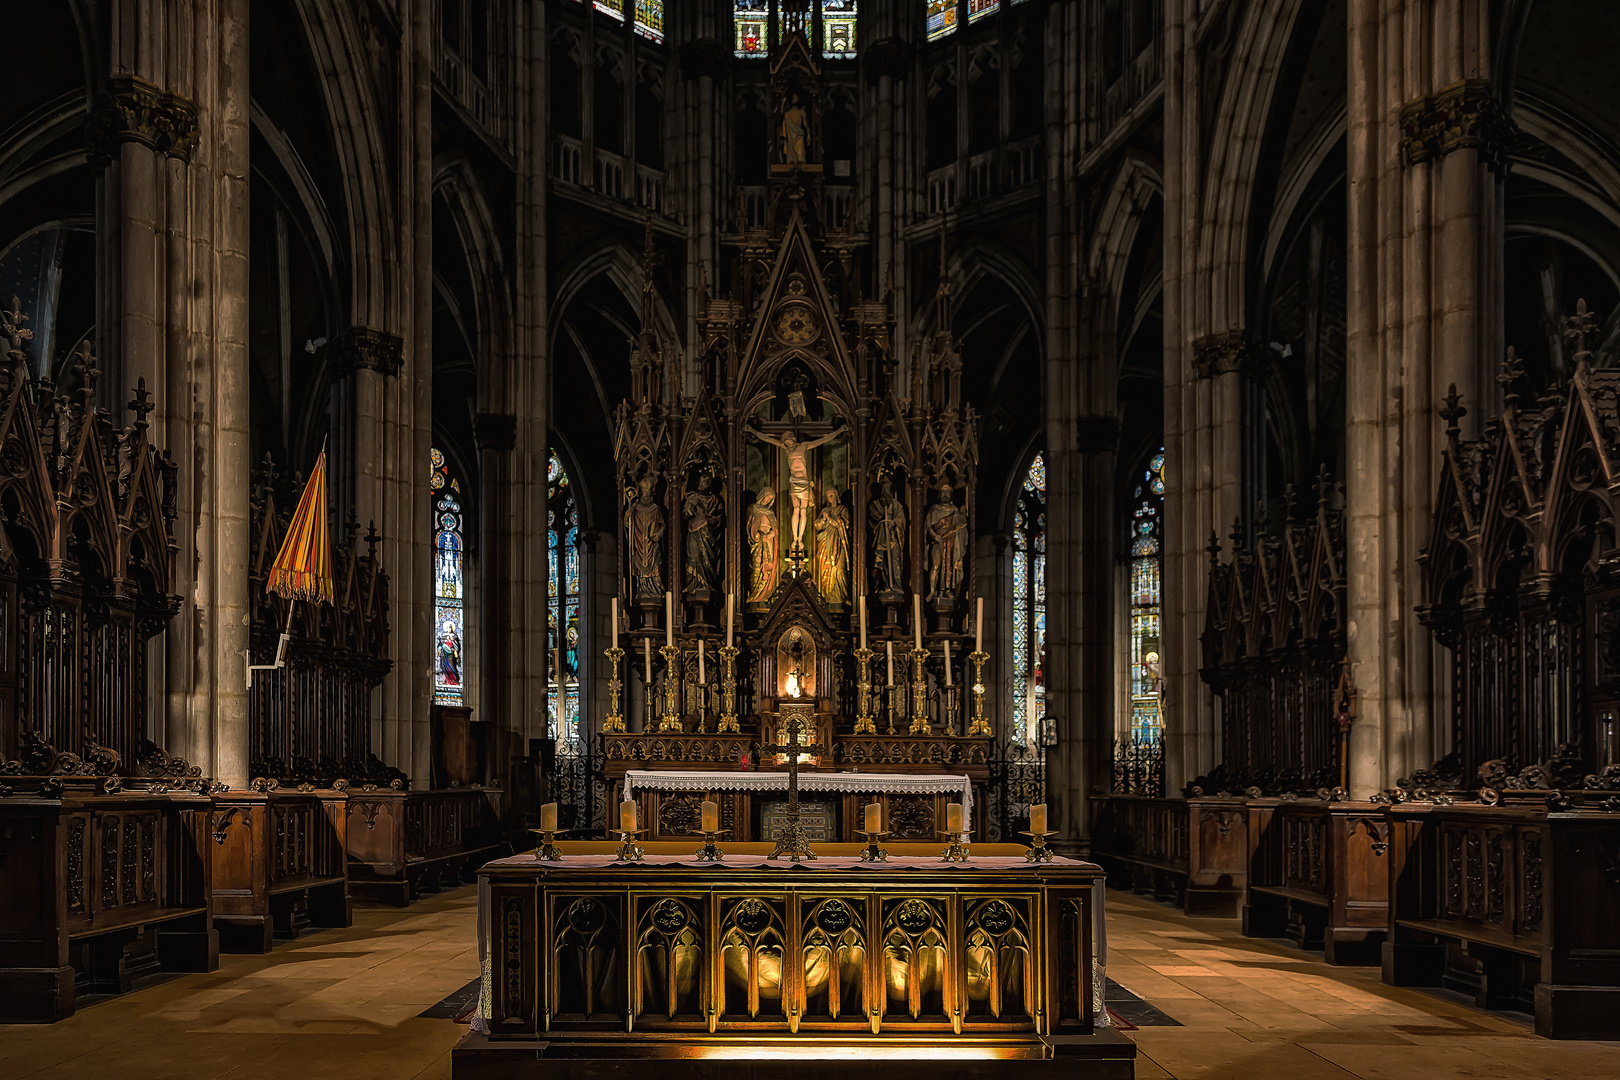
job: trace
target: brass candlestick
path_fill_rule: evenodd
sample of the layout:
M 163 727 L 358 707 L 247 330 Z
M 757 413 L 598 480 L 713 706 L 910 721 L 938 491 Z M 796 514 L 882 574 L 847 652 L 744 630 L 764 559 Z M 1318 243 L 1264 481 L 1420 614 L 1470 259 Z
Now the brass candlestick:
M 870 678 L 870 663 L 874 655 L 873 650 L 863 647 L 856 650 L 854 654 L 857 660 L 857 716 L 854 729 L 856 735 L 877 735 L 877 728 L 872 715 L 872 686 Z
M 973 666 L 973 682 L 971 686 L 972 702 L 972 716 L 967 731 L 967 736 L 992 736 L 992 729 L 984 714 L 986 688 L 983 682 L 983 667 L 988 658 L 988 654 L 982 651 L 975 650 L 967 657 Z
M 706 712 L 709 699 L 708 695 L 711 684 L 703 682 L 694 683 L 696 687 L 697 705 L 695 712 L 695 734 L 706 734 Z
M 928 696 L 925 663 L 929 655 L 928 650 L 921 648 L 911 650 L 911 656 L 914 662 L 914 679 L 912 687 L 913 706 L 909 734 L 926 736 L 932 734 L 932 727 L 928 719 Z
M 541 839 L 541 845 L 536 849 L 534 858 L 538 861 L 560 861 L 563 853 L 555 846 L 554 839 L 557 833 L 549 831 L 534 830 L 540 833 Z
M 631 862 L 643 861 L 644 853 L 642 848 L 634 843 L 634 837 L 646 831 L 645 829 L 627 830 L 612 830 L 620 837 L 620 843 L 615 855 L 618 861 Z
M 873 831 L 861 830 L 859 834 L 866 838 L 866 845 L 860 855 L 860 862 L 880 862 L 887 861 L 888 855 L 887 849 L 881 846 L 880 838 L 889 835 L 889 831 Z
M 962 841 L 969 835 L 966 831 L 941 831 L 937 834 L 950 839 L 942 854 L 942 861 L 954 863 L 969 861 L 969 846 Z
M 684 729 L 679 707 L 679 687 L 678 668 L 679 646 L 667 644 L 658 650 L 665 660 L 666 666 L 664 685 L 664 710 L 658 728 L 659 733 L 681 733 Z
M 736 712 L 736 686 L 734 663 L 739 651 L 735 646 L 727 645 L 719 649 L 724 665 L 724 676 L 722 682 L 722 695 L 721 714 L 716 733 L 741 733 Z
M 942 688 L 943 705 L 942 714 L 942 734 L 954 737 L 957 720 L 959 689 L 953 680 L 951 684 Z
M 604 733 L 622 733 L 627 730 L 621 707 L 621 694 L 622 686 L 619 673 L 620 663 L 625 654 L 625 650 L 617 646 L 610 646 L 604 652 L 610 662 L 611 670 L 609 682 L 610 702 L 609 713 L 604 721 L 603 728 Z
M 722 833 L 729 832 L 729 830 L 703 831 L 704 843 L 697 851 L 695 856 L 698 861 L 705 862 L 716 862 L 723 861 L 724 852 L 714 842 L 715 838 Z
M 896 723 L 896 703 L 895 699 L 897 688 L 895 684 L 890 683 L 887 688 L 886 703 L 888 724 L 887 729 L 887 734 L 892 737 L 898 734 Z
M 1031 836 L 1031 847 L 1026 853 L 1025 858 L 1027 862 L 1039 862 L 1052 861 L 1054 857 L 1052 850 L 1046 846 L 1045 837 L 1056 834 L 1055 829 L 1039 832 L 1021 831 L 1019 835 Z

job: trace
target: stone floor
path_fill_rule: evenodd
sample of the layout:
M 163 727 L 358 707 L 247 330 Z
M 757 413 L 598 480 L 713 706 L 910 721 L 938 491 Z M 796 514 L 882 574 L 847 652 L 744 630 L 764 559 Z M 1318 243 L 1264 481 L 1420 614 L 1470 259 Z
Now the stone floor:
M 182 977 L 134 994 L 101 1002 L 56 1025 L 0 1027 L 0 1076 L 8 1079 L 178 1080 L 405 1080 L 449 1077 L 449 1050 L 467 1028 L 417 1016 L 476 976 L 474 893 L 469 887 L 428 900 L 404 911 L 360 909 L 351 930 L 322 932 L 279 947 L 269 956 L 224 956 L 216 973 Z M 1552 1080 L 1620 1076 L 1620 1043 L 1549 1042 L 1535 1037 L 1526 1024 L 1420 992 L 1384 987 L 1373 968 L 1333 968 L 1286 946 L 1243 938 L 1232 921 L 1187 919 L 1172 909 L 1130 895 L 1110 894 L 1110 976 L 1184 1026 L 1146 1027 L 1131 1033 L 1141 1048 L 1137 1077 L 1185 1080 L 1347 1080 Z

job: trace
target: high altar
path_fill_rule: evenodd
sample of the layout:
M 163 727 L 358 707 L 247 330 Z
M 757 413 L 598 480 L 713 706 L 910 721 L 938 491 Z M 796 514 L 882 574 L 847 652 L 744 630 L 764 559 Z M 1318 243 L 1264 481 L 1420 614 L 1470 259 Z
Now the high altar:
M 939 284 L 937 331 L 904 366 L 892 347 L 893 291 L 862 282 L 863 241 L 828 215 L 819 156 L 822 91 L 818 59 L 791 33 L 771 61 L 776 132 L 786 133 L 773 149 L 766 207 L 722 237 L 732 258 L 699 288 L 702 350 L 695 373 L 666 355 L 654 329 L 655 247 L 649 225 L 643 328 L 631 354 L 631 396 L 619 407 L 616 443 L 620 566 L 609 660 L 611 706 L 603 728 L 601 780 L 622 797 L 628 772 L 743 773 L 781 768 L 788 755 L 760 750 L 781 743 L 790 717 L 805 723 L 803 769 L 864 778 L 806 798 L 804 826 L 815 839 L 852 841 L 861 804 L 877 799 L 896 838 L 931 839 L 942 826 L 952 778 L 983 790 L 995 764 L 994 728 L 986 707 L 987 669 L 971 554 L 976 533 L 977 416 L 961 392 L 961 359 L 951 332 L 950 284 Z M 779 798 L 740 778 L 729 783 L 629 783 L 653 840 L 695 835 L 698 802 L 713 797 L 734 840 L 769 840 L 783 811 Z M 913 774 L 947 775 L 938 790 L 900 781 Z M 982 813 L 974 819 L 976 837 L 995 838 Z

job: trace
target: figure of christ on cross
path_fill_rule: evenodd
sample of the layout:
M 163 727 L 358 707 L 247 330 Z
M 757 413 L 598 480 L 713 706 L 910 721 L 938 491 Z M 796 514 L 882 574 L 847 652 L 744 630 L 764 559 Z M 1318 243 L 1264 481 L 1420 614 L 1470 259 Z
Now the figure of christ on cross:
M 794 432 L 787 432 L 780 438 L 749 428 L 749 436 L 782 449 L 788 464 L 790 503 L 791 507 L 792 555 L 802 555 L 804 551 L 803 538 L 805 526 L 815 508 L 815 494 L 809 466 L 809 452 L 843 434 L 842 427 L 818 438 L 802 442 Z
M 828 749 L 820 743 L 802 743 L 805 726 L 802 717 L 791 715 L 784 727 L 785 743 L 762 747 L 763 753 L 786 754 L 788 773 L 788 824 L 778 830 L 775 848 L 767 858 L 774 859 L 786 854 L 794 863 L 803 859 L 814 860 L 818 857 L 813 852 L 800 821 L 800 808 L 798 782 L 798 763 L 800 754 L 824 754 Z

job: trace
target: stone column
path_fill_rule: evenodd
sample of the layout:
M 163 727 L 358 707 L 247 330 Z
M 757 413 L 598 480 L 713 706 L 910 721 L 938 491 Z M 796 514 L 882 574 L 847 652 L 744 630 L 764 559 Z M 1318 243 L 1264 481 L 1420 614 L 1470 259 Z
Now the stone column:
M 1497 403 L 1488 375 L 1502 349 L 1496 313 L 1501 286 L 1500 157 L 1506 126 L 1489 80 L 1489 6 L 1482 0 L 1458 0 L 1440 5 L 1410 0 L 1353 6 L 1349 28 L 1349 247 L 1347 397 L 1349 654 L 1358 701 L 1350 748 L 1351 793 L 1367 796 L 1443 753 L 1445 736 L 1434 729 L 1435 675 L 1432 642 L 1412 610 L 1424 600 L 1417 557 L 1429 538 L 1440 451 L 1438 402 L 1454 383 L 1471 409 L 1470 425 Z

